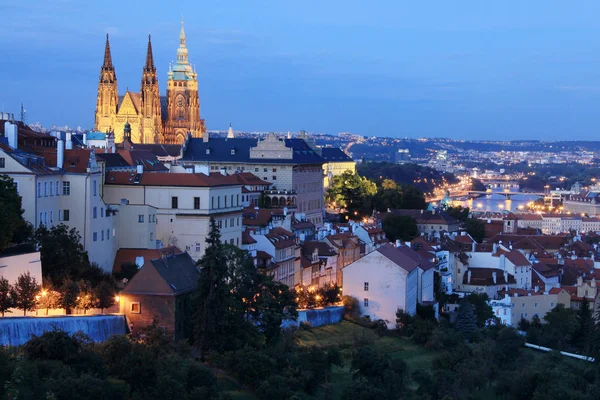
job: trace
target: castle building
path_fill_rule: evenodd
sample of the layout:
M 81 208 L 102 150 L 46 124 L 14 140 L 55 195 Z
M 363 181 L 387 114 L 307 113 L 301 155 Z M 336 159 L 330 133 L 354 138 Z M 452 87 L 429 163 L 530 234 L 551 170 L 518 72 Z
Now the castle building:
M 156 144 L 160 143 L 173 144 L 183 143 L 187 134 L 200 138 L 206 130 L 204 120 L 200 118 L 200 104 L 198 90 L 197 74 L 189 63 L 183 20 L 179 38 L 180 43 L 177 53 L 177 61 L 169 68 L 166 97 L 160 96 L 157 72 L 154 64 L 151 39 L 149 35 L 146 59 L 142 72 L 140 92 L 136 93 L 127 90 L 123 96 L 118 95 L 117 77 L 112 60 L 109 38 L 107 34 L 103 63 L 100 72 L 95 118 L 95 131 L 114 132 L 115 142 L 120 143 L 124 140 L 124 127 L 126 123 L 131 127 L 130 139 L 133 143 Z

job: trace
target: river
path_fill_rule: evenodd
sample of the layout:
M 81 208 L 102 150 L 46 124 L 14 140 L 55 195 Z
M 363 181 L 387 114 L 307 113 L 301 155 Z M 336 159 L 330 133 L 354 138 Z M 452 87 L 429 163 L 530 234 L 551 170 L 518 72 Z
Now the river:
M 513 211 L 517 211 L 520 209 L 526 209 L 529 202 L 534 201 L 541 197 L 523 193 L 525 194 L 514 195 L 509 199 L 502 195 L 491 193 L 493 194 L 484 195 L 475 199 L 463 200 L 454 200 L 454 205 L 460 205 L 463 207 L 468 207 L 474 211 L 490 211 L 499 212 L 504 210 Z

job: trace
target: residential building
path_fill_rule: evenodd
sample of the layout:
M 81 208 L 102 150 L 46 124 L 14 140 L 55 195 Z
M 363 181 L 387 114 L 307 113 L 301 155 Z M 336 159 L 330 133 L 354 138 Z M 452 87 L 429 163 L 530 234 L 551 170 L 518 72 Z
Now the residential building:
M 292 288 L 301 282 L 301 269 L 299 255 L 298 256 L 298 263 L 296 263 L 296 255 L 297 239 L 293 233 L 280 227 L 270 229 L 265 233 L 256 233 L 250 232 L 250 236 L 256 241 L 256 249 L 269 255 L 272 260 L 266 272 L 274 277 L 274 279 Z
M 416 313 L 416 305 L 433 299 L 433 273 L 422 273 L 431 269 L 433 265 L 430 260 L 425 259 L 409 247 L 397 243 L 384 245 L 351 264 L 343 267 L 343 294 L 354 297 L 358 300 L 360 307 L 360 314 L 372 320 L 384 320 L 390 329 L 395 326 L 396 312 L 399 308 L 412 315 Z M 419 277 L 424 281 L 419 283 Z
M 384 231 L 376 224 L 362 223 L 351 223 L 352 233 L 358 237 L 361 242 L 365 244 L 365 252 L 369 253 L 375 250 L 383 245 L 388 242 L 387 238 Z
M 121 205 L 124 199 L 129 206 L 150 206 L 156 209 L 156 213 L 147 216 L 156 215 L 156 239 L 161 241 L 165 246 L 176 246 L 189 253 L 195 261 L 204 254 L 205 242 L 210 226 L 210 218 L 214 217 L 219 228 L 223 242 L 241 247 L 242 220 L 241 185 L 234 177 L 219 174 L 169 173 L 146 173 L 140 168 L 136 173 L 122 172 L 107 172 L 104 197 L 109 204 Z
M 136 332 L 152 323 L 155 319 L 178 339 L 188 338 L 191 334 L 191 316 L 193 312 L 191 302 L 192 292 L 197 288 L 197 284 L 200 274 L 195 262 L 186 252 L 178 254 L 166 255 L 156 259 L 147 260 L 119 294 L 119 300 L 120 312 L 124 314 L 129 322 L 131 331 Z
M 273 185 L 264 194 L 265 207 L 285 207 L 304 214 L 307 220 L 319 227 L 323 224 L 323 159 L 304 139 L 281 139 L 271 133 L 261 140 L 250 138 L 209 138 L 207 134 L 201 139 L 188 137 L 183 145 L 181 159 L 177 161 L 185 165 L 202 166 L 214 171 L 224 170 L 228 173 L 241 172 L 250 172 Z
M 302 285 L 307 286 L 311 286 L 322 287 L 326 285 L 335 284 L 342 285 L 341 275 L 338 270 L 337 260 L 338 256 L 334 248 L 327 243 L 318 241 L 306 241 L 301 245 L 302 265 Z
M 338 269 L 343 272 L 342 268 L 358 260 L 361 256 L 361 245 L 357 236 L 347 232 L 328 235 L 322 240 L 334 248 L 338 255 L 337 261 Z
M 320 148 L 321 155 L 324 161 L 323 168 L 324 177 L 323 182 L 323 188 L 325 192 L 331 185 L 334 177 L 342 174 L 347 171 L 354 173 L 356 172 L 356 162 L 339 148 L 327 147 Z
M 0 253 L 0 277 L 7 279 L 10 284 L 15 284 L 19 276 L 28 272 L 40 285 L 42 282 L 42 271 L 41 254 L 36 249 L 34 245 L 28 243 L 7 248 Z

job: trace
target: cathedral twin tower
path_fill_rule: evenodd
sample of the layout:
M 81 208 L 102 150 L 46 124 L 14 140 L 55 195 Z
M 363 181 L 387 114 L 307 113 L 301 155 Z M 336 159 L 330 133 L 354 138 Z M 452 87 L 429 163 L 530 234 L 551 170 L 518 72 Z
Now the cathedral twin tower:
M 166 97 L 160 96 L 156 68 L 154 64 L 151 41 L 149 36 L 146 60 L 142 74 L 140 93 L 134 93 L 127 90 L 123 96 L 118 96 L 116 72 L 112 62 L 109 39 L 107 34 L 103 64 L 100 73 L 95 118 L 95 131 L 114 132 L 115 142 L 119 143 L 124 141 L 124 126 L 127 122 L 131 127 L 128 139 L 132 142 L 151 144 L 157 143 L 176 144 L 182 143 L 189 131 L 193 137 L 201 137 L 206 130 L 204 120 L 200 118 L 200 105 L 198 91 L 197 75 L 189 63 L 184 28 L 182 21 L 176 62 L 169 67 Z

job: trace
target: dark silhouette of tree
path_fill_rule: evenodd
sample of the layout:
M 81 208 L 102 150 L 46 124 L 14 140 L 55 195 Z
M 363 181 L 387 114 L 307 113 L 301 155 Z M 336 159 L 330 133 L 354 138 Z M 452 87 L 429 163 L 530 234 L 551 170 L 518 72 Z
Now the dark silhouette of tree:
M 26 311 L 34 311 L 36 306 L 36 296 L 40 290 L 40 286 L 35 278 L 28 272 L 26 272 L 18 277 L 11 294 L 14 300 L 15 308 L 23 310 L 23 315 L 26 315 Z
M 347 171 L 340 175 L 334 176 L 332 184 L 328 190 L 326 196 L 327 201 L 331 204 L 335 203 L 335 207 L 346 209 L 346 211 L 350 219 L 360 219 L 369 214 L 373 211 L 372 201 L 377 191 L 377 187 L 375 183 L 351 171 Z
M 101 309 L 101 312 L 104 313 L 104 309 L 111 307 L 115 304 L 115 296 L 116 294 L 114 285 L 106 281 L 99 284 L 94 290 L 94 295 L 97 301 L 96 307 Z
M 76 307 L 83 310 L 85 315 L 88 309 L 94 308 L 97 302 L 95 298 L 95 295 L 89 282 L 87 281 L 81 280 L 77 283 L 79 292 L 77 299 Z
M 77 305 L 79 293 L 79 288 L 78 283 L 72 280 L 66 279 L 60 289 L 61 297 L 59 303 L 61 307 L 65 309 L 66 314 L 71 314 L 72 309 L 76 307 Z
M 11 312 L 9 309 L 14 307 L 14 300 L 11 295 L 12 287 L 7 279 L 3 277 L 0 277 L 0 311 L 3 318 L 6 312 Z
M 489 298 L 487 294 L 483 293 L 471 293 L 466 297 L 469 302 L 473 305 L 476 316 L 477 324 L 480 328 L 481 327 L 485 326 L 488 321 L 495 318 L 492 308 L 489 306 L 488 302 Z
M 465 221 L 465 228 L 467 232 L 477 243 L 481 243 L 485 236 L 485 225 L 483 221 L 474 218 L 470 218 Z
M 469 341 L 473 340 L 476 335 L 478 331 L 476 315 L 475 314 L 473 305 L 466 299 L 462 299 L 459 304 L 456 320 L 454 325 L 457 330 Z
M 409 241 L 418 236 L 418 229 L 416 221 L 411 216 L 401 216 L 390 214 L 383 219 L 382 228 L 390 241 L 395 241 L 398 239 L 405 241 Z
M 41 260 L 44 267 L 44 279 L 50 280 L 55 287 L 61 287 L 64 281 L 68 279 L 77 280 L 84 278 L 84 274 L 90 269 L 90 265 L 87 253 L 84 249 L 80 241 L 81 238 L 76 229 L 69 229 L 65 224 L 60 224 L 49 229 L 44 226 L 37 229 L 35 236 L 36 241 L 41 248 Z
M 222 341 L 227 335 L 226 317 L 228 309 L 228 299 L 230 294 L 227 279 L 228 274 L 227 267 L 227 259 L 221 240 L 221 236 L 215 220 L 211 217 L 209 234 L 206 240 L 207 245 L 204 256 L 197 262 L 200 269 L 200 276 L 197 295 L 195 300 L 196 308 L 194 332 L 195 339 L 200 348 L 203 358 L 207 355 L 209 351 L 222 351 L 225 345 Z
M 0 175 L 0 221 L 2 221 L 2 229 L 0 229 L 0 251 L 2 251 L 15 242 L 19 243 L 27 239 L 31 233 L 30 229 L 31 225 L 26 222 L 23 218 L 22 201 L 21 197 L 18 193 L 13 179 L 6 175 Z

